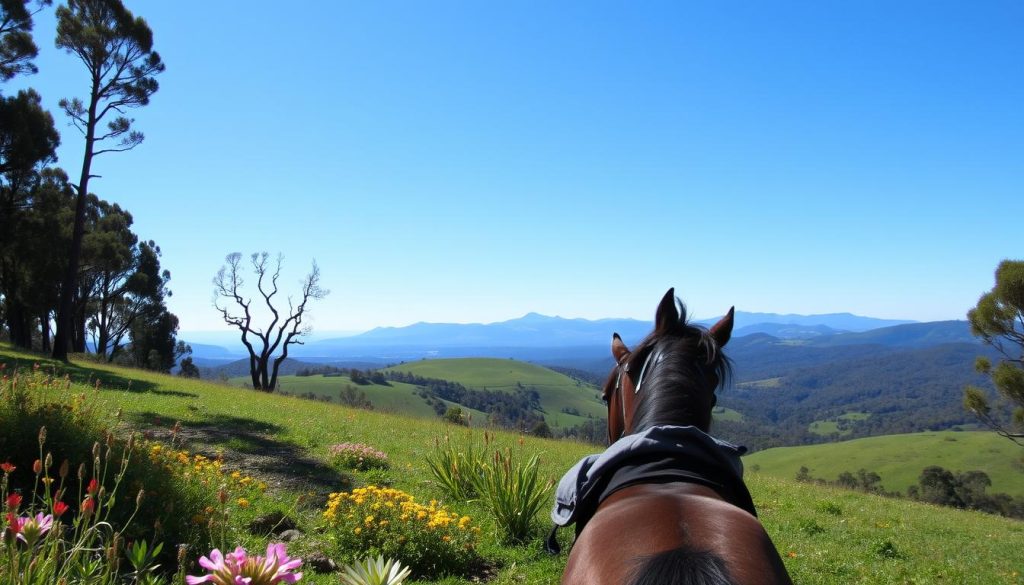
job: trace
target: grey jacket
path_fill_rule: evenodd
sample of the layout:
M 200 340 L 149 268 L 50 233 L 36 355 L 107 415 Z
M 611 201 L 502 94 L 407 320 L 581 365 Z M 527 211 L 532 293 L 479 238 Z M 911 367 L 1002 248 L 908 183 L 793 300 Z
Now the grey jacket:
M 561 479 L 557 487 L 551 517 L 557 527 L 577 523 L 577 535 L 602 499 L 618 489 L 637 483 L 652 481 L 650 469 L 645 470 L 640 466 L 622 473 L 622 469 L 631 465 L 635 461 L 656 461 L 654 467 L 660 470 L 666 481 L 687 481 L 707 485 L 721 492 L 726 500 L 756 515 L 753 504 L 742 480 L 743 466 L 740 457 L 747 449 L 715 438 L 692 426 L 663 425 L 650 428 L 640 433 L 622 437 L 602 453 L 587 456 L 574 465 Z

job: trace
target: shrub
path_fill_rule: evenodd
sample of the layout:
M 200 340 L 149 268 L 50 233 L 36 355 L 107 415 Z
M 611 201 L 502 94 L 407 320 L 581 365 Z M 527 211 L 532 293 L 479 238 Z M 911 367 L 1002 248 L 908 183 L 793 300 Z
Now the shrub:
M 385 453 L 367 445 L 358 443 L 344 443 L 333 445 L 329 449 L 331 462 L 340 468 L 364 471 L 371 469 L 385 469 L 389 467 L 388 457 Z
M 330 494 L 326 509 L 323 513 L 330 539 L 334 542 L 341 557 L 353 560 L 367 555 L 401 559 L 419 577 L 431 577 L 443 574 L 463 574 L 478 560 L 475 550 L 479 528 L 473 526 L 470 516 L 461 516 L 432 501 L 427 505 L 417 503 L 411 495 L 396 489 L 368 486 L 347 492 Z

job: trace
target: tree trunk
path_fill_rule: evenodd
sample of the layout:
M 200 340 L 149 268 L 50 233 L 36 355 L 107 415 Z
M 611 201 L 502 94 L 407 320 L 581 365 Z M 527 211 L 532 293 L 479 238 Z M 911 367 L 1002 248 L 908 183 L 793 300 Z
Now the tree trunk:
M 77 300 L 75 315 L 75 327 L 72 346 L 73 351 L 77 353 L 85 353 L 87 349 L 86 323 L 87 319 L 87 307 L 88 299 L 84 291 L 82 292 Z
M 49 312 L 47 309 L 40 317 L 40 330 L 42 346 L 41 351 L 48 354 L 51 350 L 50 335 Z
M 99 80 L 94 78 L 86 129 L 85 149 L 80 179 L 77 189 L 75 216 L 71 248 L 69 252 L 68 263 L 62 286 L 57 319 L 57 325 L 52 358 L 68 362 L 68 351 L 71 346 L 74 324 L 75 294 L 77 290 L 78 274 L 84 236 L 87 196 L 94 148 L 96 119 L 99 96 Z

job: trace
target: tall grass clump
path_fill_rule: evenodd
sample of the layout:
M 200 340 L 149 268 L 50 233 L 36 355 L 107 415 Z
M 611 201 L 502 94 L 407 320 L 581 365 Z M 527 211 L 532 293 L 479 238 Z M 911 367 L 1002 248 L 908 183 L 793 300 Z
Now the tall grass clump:
M 483 447 L 477 447 L 471 437 L 460 445 L 453 444 L 449 436 L 445 435 L 443 442 L 436 439 L 433 451 L 426 456 L 426 462 L 429 470 L 439 488 L 454 501 L 465 501 L 478 496 L 477 488 L 486 463 L 490 438 L 489 434 L 485 433 Z
M 554 481 L 541 479 L 539 471 L 539 455 L 532 455 L 524 461 L 513 454 L 510 450 L 495 452 L 491 463 L 483 465 L 482 470 L 476 481 L 476 490 L 494 518 L 502 540 L 511 543 L 521 543 L 527 541 L 535 532 L 537 514 L 548 506 L 548 497 Z

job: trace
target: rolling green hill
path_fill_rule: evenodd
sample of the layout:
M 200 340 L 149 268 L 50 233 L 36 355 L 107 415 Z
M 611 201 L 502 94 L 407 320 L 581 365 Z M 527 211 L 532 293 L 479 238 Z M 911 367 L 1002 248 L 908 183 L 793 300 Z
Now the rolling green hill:
M 383 370 L 412 374 L 419 377 L 454 382 L 474 390 L 512 393 L 523 390 L 535 390 L 540 398 L 541 415 L 552 428 L 572 427 L 586 421 L 588 417 L 603 418 L 607 412 L 598 397 L 599 390 L 589 384 L 537 365 L 505 359 L 466 358 L 426 360 L 404 364 Z M 364 393 L 375 409 L 384 412 L 423 417 L 438 417 L 437 413 L 416 385 L 392 380 L 386 385 L 373 383 L 357 385 L 347 376 L 301 376 L 289 375 L 278 378 L 281 392 L 293 395 L 313 395 L 337 401 L 339 391 L 348 386 L 353 386 L 360 392 Z M 446 404 L 457 405 L 470 415 L 474 425 L 484 425 L 487 421 L 487 413 L 445 400 Z M 248 377 L 237 377 L 230 380 L 231 385 L 246 387 L 249 382 Z M 739 413 L 731 413 L 723 416 L 737 417 Z
M 747 456 L 744 463 L 749 467 L 757 466 L 761 473 L 793 480 L 801 466 L 809 468 L 811 477 L 835 480 L 840 473 L 847 471 L 854 473 L 861 468 L 878 473 L 886 490 L 905 493 L 909 486 L 917 484 L 920 473 L 926 466 L 937 465 L 952 471 L 983 470 L 993 480 L 989 493 L 1002 492 L 1018 497 L 1024 496 L 1024 465 L 1022 448 L 990 432 L 967 432 L 945 431 L 871 437 L 837 443 L 792 447 L 772 448 Z
M 53 363 L 39 356 L 17 352 L 0 343 L 0 363 L 7 364 L 7 371 L 41 362 L 44 370 L 72 376 L 72 392 L 90 392 L 99 379 L 99 395 L 108 409 L 123 411 L 123 421 L 139 430 L 167 432 L 176 420 L 193 436 L 202 432 L 244 470 L 258 476 L 268 472 L 303 474 L 296 461 L 324 466 L 330 445 L 346 441 L 364 442 L 388 453 L 392 470 L 374 474 L 358 472 L 334 480 L 349 487 L 383 480 L 424 500 L 444 497 L 431 479 L 424 458 L 438 439 L 446 435 L 466 440 L 481 433 L 427 420 L 355 409 L 78 360 L 69 365 Z M 806 484 L 770 476 L 766 461 L 759 472 L 749 472 L 747 482 L 762 519 L 796 584 L 859 584 L 947 583 L 989 585 L 1020 585 L 1024 580 L 1019 554 L 1024 544 L 1024 522 Z M 493 585 L 556 584 L 566 563 L 566 552 L 554 557 L 541 553 L 539 539 L 517 547 L 499 543 L 494 536 L 494 523 L 479 502 L 448 502 L 457 512 L 469 514 L 482 526 L 480 550 L 489 566 L 487 581 Z M 491 434 L 497 444 L 540 455 L 543 475 L 556 478 L 595 446 L 571 442 L 545 440 L 497 431 Z M 295 514 L 303 534 L 288 547 L 298 549 L 318 539 L 323 499 L 304 499 L 302 507 L 295 507 L 299 493 L 273 486 L 290 514 Z M 246 469 L 247 460 L 232 453 L 240 435 L 249 436 L 261 446 L 257 454 L 266 466 Z M 306 566 L 303 584 L 320 585 L 337 582 L 337 574 L 317 573 Z M 453 577 L 432 583 L 448 585 L 469 585 L 474 580 Z M 559 535 L 565 550 L 569 549 L 571 529 Z M 974 434 L 954 432 L 955 446 Z M 312 488 L 321 480 L 306 478 Z
M 388 369 L 414 374 L 418 376 L 452 381 L 472 389 L 511 392 L 519 388 L 534 388 L 540 393 L 546 420 L 556 426 L 565 426 L 565 421 L 574 424 L 587 415 L 599 418 L 606 416 L 606 408 L 599 399 L 600 389 L 549 369 L 529 363 L 505 359 L 471 358 L 426 360 L 398 365 Z M 563 409 L 578 411 L 580 416 L 564 415 Z

